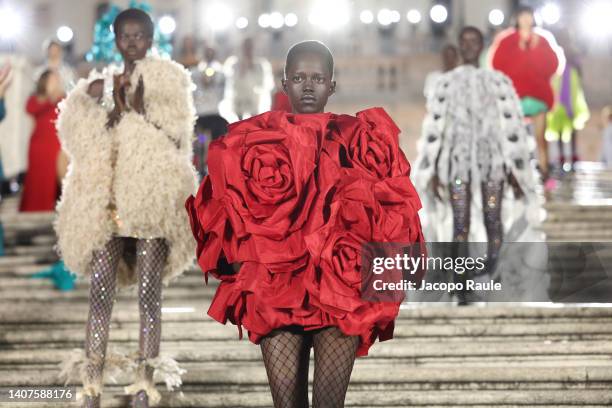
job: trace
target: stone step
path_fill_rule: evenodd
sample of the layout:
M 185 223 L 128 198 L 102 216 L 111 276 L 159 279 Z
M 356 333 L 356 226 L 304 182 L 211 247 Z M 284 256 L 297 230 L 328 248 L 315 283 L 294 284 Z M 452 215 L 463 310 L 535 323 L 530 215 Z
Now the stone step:
M 556 338 L 567 338 L 579 333 L 583 336 L 594 336 L 612 340 L 612 325 L 597 323 L 548 323 L 544 326 L 541 322 L 530 324 L 489 324 L 485 323 L 459 324 L 398 324 L 395 330 L 395 337 L 412 339 L 421 338 L 435 339 L 452 338 L 476 338 L 480 341 L 506 338 L 518 339 L 525 337 L 548 339 L 552 336 Z M 0 341 L 13 344 L 24 343 L 43 343 L 49 341 L 55 341 L 77 342 L 83 338 L 83 326 L 73 324 L 68 327 L 59 324 L 54 327 L 26 327 L 19 325 L 0 325 L 0 330 L 5 333 L 0 334 Z M 228 334 L 221 325 L 211 319 L 206 320 L 202 317 L 201 322 L 164 322 L 164 339 L 169 341 L 194 340 L 206 341 L 220 339 L 226 339 Z M 139 324 L 135 322 L 131 323 L 118 323 L 112 322 L 111 338 L 117 341 L 130 341 L 139 331 Z M 236 334 L 232 333 L 231 338 Z
M 442 338 L 428 338 L 424 341 L 418 341 L 412 338 L 399 336 L 390 341 L 374 345 L 372 352 L 376 357 L 390 359 L 432 357 L 439 358 L 473 356 L 508 356 L 528 358 L 535 355 L 546 356 L 555 356 L 561 360 L 565 355 L 592 357 L 612 354 L 612 342 L 609 338 L 602 340 L 553 341 L 542 339 L 528 341 L 519 339 L 495 340 L 482 341 L 471 338 L 456 339 L 452 341 Z M 182 348 L 189 357 L 197 356 L 197 360 L 214 361 L 233 361 L 258 359 L 260 355 L 259 349 L 246 340 L 238 341 L 237 329 L 228 326 L 223 328 L 226 332 L 220 339 L 191 336 L 187 333 L 174 334 L 163 328 L 163 338 L 164 350 L 172 350 L 176 347 Z M 24 339 L 17 334 L 5 334 L 0 341 L 4 344 L 11 344 L 13 349 L 18 348 L 23 351 L 44 347 L 65 349 L 82 347 L 85 335 L 83 328 L 69 337 L 59 336 L 54 332 L 48 334 L 45 341 L 39 338 Z M 138 331 L 122 332 L 111 330 L 110 339 L 121 349 L 134 347 L 138 341 Z
M 451 390 L 470 389 L 479 392 L 483 390 L 584 389 L 586 385 L 590 391 L 604 389 L 612 384 L 612 373 L 610 366 L 542 367 L 531 367 L 526 364 L 522 367 L 507 367 L 503 369 L 496 367 L 408 367 L 404 364 L 396 365 L 381 361 L 372 362 L 367 359 L 357 359 L 351 379 L 351 390 L 372 389 L 373 384 L 380 384 L 378 391 L 399 389 L 406 390 Z M 267 388 L 267 377 L 261 358 L 256 361 L 227 364 L 211 364 L 196 362 L 184 362 L 179 365 L 187 371 L 183 378 L 183 389 L 205 388 L 211 391 L 220 391 L 229 384 L 244 391 L 257 388 Z M 4 366 L 0 367 L 0 387 L 21 386 L 60 386 L 64 384 L 58 379 L 59 370 L 58 365 Z M 127 385 L 132 381 L 129 375 L 116 376 L 116 384 Z M 33 382 L 16 383 L 20 378 L 31 379 Z M 9 368 L 20 373 L 18 377 L 9 371 Z M 310 369 L 309 379 L 312 384 L 313 372 Z M 533 388 L 528 386 L 533 383 Z

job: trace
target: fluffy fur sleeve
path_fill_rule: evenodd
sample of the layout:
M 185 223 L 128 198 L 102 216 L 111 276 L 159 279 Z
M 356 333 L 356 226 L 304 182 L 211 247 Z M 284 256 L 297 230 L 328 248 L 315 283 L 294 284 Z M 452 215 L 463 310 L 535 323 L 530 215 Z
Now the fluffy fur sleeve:
M 507 173 L 512 173 L 524 190 L 531 188 L 534 184 L 533 175 L 533 171 L 530 165 L 530 156 L 535 147 L 535 143 L 529 135 L 526 127 L 519 99 L 510 79 L 502 73 L 497 71 L 488 71 L 486 72 L 493 77 L 491 83 L 495 84 L 495 92 L 499 109 L 499 116 L 500 130 L 498 134 L 500 138 L 500 145 L 504 154 L 504 166 Z
M 59 115 L 56 124 L 58 135 L 64 150 L 68 153 L 71 158 L 76 159 L 86 157 L 89 152 L 96 152 L 95 144 L 100 135 L 107 132 L 105 127 L 107 119 L 107 114 L 103 107 L 93 98 L 86 93 L 89 85 L 89 81 L 85 79 L 81 79 L 65 99 L 58 105 L 59 111 Z
M 192 93 L 194 88 L 190 73 L 176 62 L 155 57 L 149 57 L 138 62 L 130 81 L 133 85 L 131 90 L 135 89 L 140 75 L 142 75 L 145 89 L 144 94 L 146 120 L 162 131 L 182 149 L 191 149 L 195 116 Z
M 439 175 L 442 179 L 446 176 L 445 172 L 440 172 L 439 164 L 444 164 L 440 157 L 445 130 L 446 112 L 448 101 L 447 90 L 450 79 L 448 74 L 444 74 L 439 77 L 434 86 L 434 91 L 428 96 L 427 105 L 427 114 L 423 122 L 422 133 L 421 137 L 417 144 L 418 152 L 417 160 L 415 164 L 413 180 L 419 191 L 426 191 L 428 184 L 434 175 Z

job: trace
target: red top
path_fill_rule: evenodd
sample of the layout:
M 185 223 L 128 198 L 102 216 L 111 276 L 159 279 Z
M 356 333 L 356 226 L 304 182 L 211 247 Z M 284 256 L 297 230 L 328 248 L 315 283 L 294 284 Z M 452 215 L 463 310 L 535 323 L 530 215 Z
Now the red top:
M 556 54 L 546 38 L 536 33 L 531 34 L 535 36 L 524 50 L 519 46 L 520 38 L 519 33 L 516 29 L 512 28 L 501 32 L 493 44 L 492 55 L 492 66 L 510 77 L 520 98 L 529 96 L 543 101 L 551 109 L 554 103 L 554 95 L 550 82 L 558 66 L 558 59 Z

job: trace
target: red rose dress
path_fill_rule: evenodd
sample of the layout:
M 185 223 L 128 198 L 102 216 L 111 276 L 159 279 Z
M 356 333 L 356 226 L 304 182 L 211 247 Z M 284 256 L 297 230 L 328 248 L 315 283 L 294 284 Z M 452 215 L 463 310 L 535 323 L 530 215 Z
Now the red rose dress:
M 211 317 L 224 324 L 229 321 L 248 330 L 250 340 L 256 344 L 273 329 L 289 326 L 301 326 L 305 331 L 336 325 L 344 334 L 360 336 L 357 356 L 367 355 L 369 348 L 377 338 L 381 341 L 392 338 L 395 321 L 403 295 L 386 301 L 373 301 L 362 296 L 361 253 L 363 244 L 370 242 L 424 243 L 418 213 L 421 203 L 409 178 L 410 166 L 398 144 L 399 130 L 382 108 L 371 108 L 354 116 L 330 114 L 291 114 L 279 111 L 268 112 L 231 125 L 227 135 L 211 144 L 208 158 L 210 175 L 205 178 L 196 196 L 188 199 L 186 205 L 196 241 L 198 261 L 207 279 L 209 272 L 221 281 L 208 312 Z M 230 263 L 242 263 L 239 272 L 235 273 L 217 267 L 221 258 Z

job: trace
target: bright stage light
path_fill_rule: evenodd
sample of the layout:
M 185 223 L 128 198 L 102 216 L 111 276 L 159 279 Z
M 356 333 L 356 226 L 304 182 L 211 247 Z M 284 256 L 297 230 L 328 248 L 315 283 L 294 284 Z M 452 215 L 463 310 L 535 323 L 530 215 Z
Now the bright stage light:
M 285 15 L 284 20 L 285 25 L 289 27 L 293 27 L 297 25 L 298 21 L 298 18 L 296 14 L 294 13 L 287 13 L 289 14 Z
M 581 20 L 582 27 L 589 36 L 597 38 L 603 38 L 612 35 L 612 25 L 609 20 L 612 15 L 612 4 L 607 0 L 602 0 L 585 5 Z
M 336 0 L 332 1 L 320 0 L 313 6 L 307 20 L 312 24 L 326 30 L 334 30 L 346 25 L 349 20 L 349 8 L 348 1 L 344 0 Z
M 270 15 L 270 27 L 274 29 L 280 29 L 284 24 L 284 19 L 283 15 L 279 12 L 272 12 Z
M 249 22 L 247 18 L 245 17 L 240 17 L 236 20 L 235 24 L 238 29 L 244 29 L 248 26 Z
M 439 24 L 443 23 L 447 20 L 448 16 L 448 12 L 446 8 L 442 5 L 437 4 L 433 6 L 430 11 L 430 17 L 435 23 L 439 23 Z
M 232 23 L 234 19 L 233 18 L 232 12 L 228 6 L 222 3 L 215 3 L 210 6 L 207 11 L 206 16 L 206 24 L 214 31 L 221 31 L 227 29 Z
M 363 10 L 360 14 L 360 21 L 365 24 L 371 24 L 374 20 L 374 16 L 371 10 Z
M 553 3 L 547 3 L 541 8 L 540 13 L 542 17 L 543 22 L 548 25 L 553 25 L 557 23 L 560 19 L 561 15 L 560 9 L 558 5 Z
M 175 31 L 176 27 L 176 22 L 174 18 L 170 16 L 166 15 L 161 17 L 158 23 L 159 29 L 162 34 L 166 35 L 170 35 Z
M 270 19 L 270 15 L 266 13 L 262 14 L 261 14 L 258 19 L 258 25 L 263 28 L 267 28 L 270 27 L 270 23 L 271 23 Z
M 21 33 L 23 29 L 23 21 L 21 15 L 15 10 L 9 6 L 2 6 L 0 9 L 0 39 L 13 39 Z
M 384 8 L 379 11 L 377 15 L 377 20 L 379 24 L 383 26 L 386 26 L 390 25 L 393 21 L 393 14 L 391 10 Z
M 66 43 L 70 42 L 73 38 L 73 31 L 70 27 L 66 26 L 61 26 L 57 29 L 56 33 L 57 37 L 61 42 Z
M 401 20 L 401 16 L 398 10 L 392 10 L 391 13 L 391 19 L 393 23 L 397 23 Z
M 418 24 L 422 19 L 421 13 L 417 10 L 416 9 L 412 9 L 408 11 L 407 16 L 406 16 L 408 21 L 412 24 Z
M 504 22 L 505 16 L 503 12 L 498 9 L 494 9 L 490 11 L 488 18 L 491 25 L 495 26 L 499 26 Z

